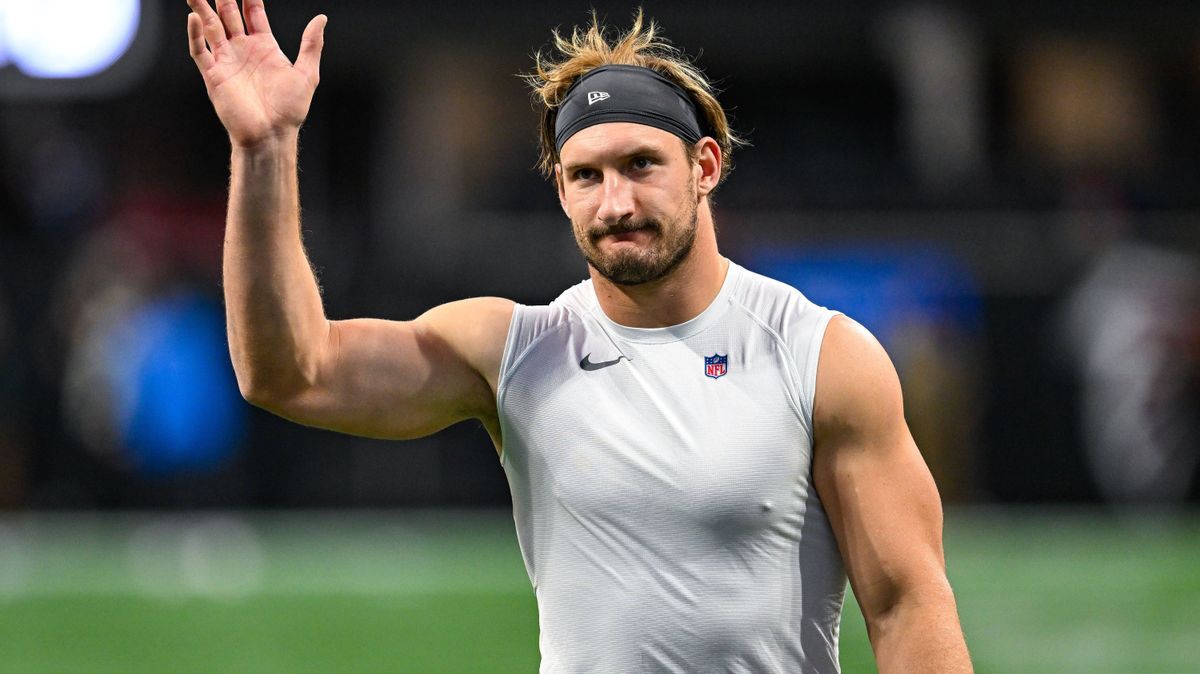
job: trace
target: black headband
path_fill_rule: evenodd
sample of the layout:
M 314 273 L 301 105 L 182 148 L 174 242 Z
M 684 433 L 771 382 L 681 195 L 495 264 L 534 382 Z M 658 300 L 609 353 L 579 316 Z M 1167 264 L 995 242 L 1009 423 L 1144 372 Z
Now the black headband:
M 648 68 L 624 65 L 605 65 L 590 71 L 578 79 L 568 90 L 558 109 L 555 124 L 556 151 L 560 152 L 564 144 L 571 136 L 585 128 L 606 122 L 630 122 L 647 125 L 667 131 L 690 143 L 698 142 L 702 136 L 700 119 L 693 101 L 684 89 L 671 80 Z

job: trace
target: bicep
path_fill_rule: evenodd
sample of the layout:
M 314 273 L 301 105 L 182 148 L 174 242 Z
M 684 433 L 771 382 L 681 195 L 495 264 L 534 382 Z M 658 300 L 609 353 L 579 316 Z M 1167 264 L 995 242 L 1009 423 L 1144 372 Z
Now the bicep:
M 857 598 L 869 622 L 896 604 L 902 594 L 930 585 L 945 584 L 944 561 L 941 542 L 942 512 L 937 489 L 905 423 L 900 385 L 894 369 L 882 347 L 862 328 L 847 319 L 836 319 L 827 333 L 819 361 L 814 416 L 814 482 L 833 526 Z
M 395 439 L 421 437 L 468 418 L 486 418 L 495 413 L 494 388 L 513 303 L 495 298 L 478 298 L 442 305 L 411 321 L 360 319 L 331 322 L 328 339 L 311 384 L 274 411 L 303 424 L 359 435 Z

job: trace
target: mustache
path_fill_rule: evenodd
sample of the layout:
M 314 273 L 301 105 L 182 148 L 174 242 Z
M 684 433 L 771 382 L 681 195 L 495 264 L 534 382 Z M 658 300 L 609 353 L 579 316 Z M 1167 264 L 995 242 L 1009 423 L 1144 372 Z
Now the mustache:
M 595 242 L 606 236 L 633 232 L 644 229 L 648 229 L 655 233 L 661 233 L 662 227 L 659 221 L 652 219 L 638 221 L 632 220 L 621 221 L 609 226 L 601 227 L 590 230 L 588 234 L 590 241 Z

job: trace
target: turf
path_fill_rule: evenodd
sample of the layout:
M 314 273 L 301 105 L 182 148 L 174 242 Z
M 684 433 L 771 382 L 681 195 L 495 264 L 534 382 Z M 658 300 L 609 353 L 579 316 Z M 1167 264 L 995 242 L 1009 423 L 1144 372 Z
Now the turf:
M 23 672 L 256 672 L 336 672 L 500 673 L 537 671 L 537 614 L 513 536 L 511 519 L 503 513 L 402 513 L 398 514 L 146 517 L 43 516 L 0 519 L 0 674 Z M 1117 519 L 1097 514 L 1022 514 L 957 511 L 947 523 L 947 563 L 978 672 L 1191 672 L 1200 667 L 1200 517 Z M 846 673 L 875 670 L 857 607 L 848 600 L 842 635 L 842 662 Z

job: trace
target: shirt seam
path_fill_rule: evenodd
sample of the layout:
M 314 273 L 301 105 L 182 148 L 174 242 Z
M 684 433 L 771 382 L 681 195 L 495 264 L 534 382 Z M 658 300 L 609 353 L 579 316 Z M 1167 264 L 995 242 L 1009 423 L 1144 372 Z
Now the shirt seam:
M 799 368 L 788 342 L 771 326 L 749 307 L 736 298 L 732 297 L 729 299 L 774 340 L 779 347 L 795 389 L 795 395 L 788 395 L 789 405 L 808 438 L 811 447 L 814 440 L 811 410 L 807 411 L 807 420 L 804 402 L 804 388 Z

